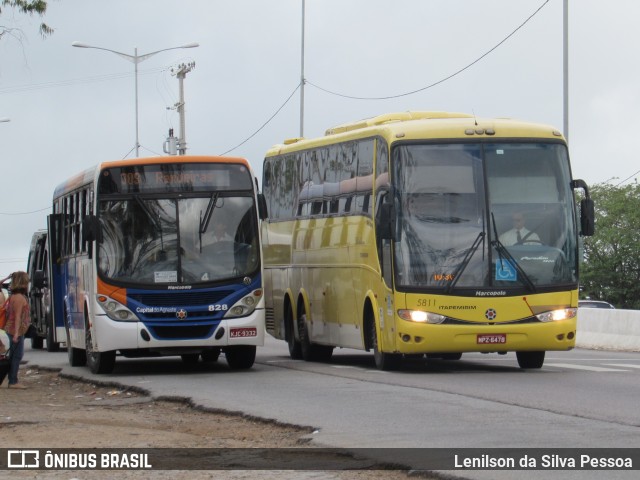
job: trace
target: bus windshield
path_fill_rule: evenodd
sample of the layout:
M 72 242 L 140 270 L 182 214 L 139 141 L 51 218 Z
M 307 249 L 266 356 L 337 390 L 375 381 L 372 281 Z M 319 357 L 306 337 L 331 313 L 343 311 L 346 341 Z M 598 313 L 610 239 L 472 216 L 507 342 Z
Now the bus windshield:
M 395 246 L 395 280 L 398 288 L 407 291 L 416 288 L 444 291 L 471 289 L 498 289 L 514 293 L 518 290 L 529 291 L 561 285 L 565 287 L 577 282 L 576 234 L 573 217 L 573 199 L 566 146 L 559 143 L 411 144 L 397 146 L 393 153 L 395 196 L 398 223 Z
M 195 284 L 215 282 L 253 274 L 259 266 L 258 236 L 253 197 L 214 193 L 208 196 L 186 198 L 176 195 L 168 198 L 146 197 L 139 195 L 124 199 L 104 197 L 99 203 L 99 215 L 101 230 L 98 251 L 98 265 L 101 276 L 126 284 L 139 286 Z

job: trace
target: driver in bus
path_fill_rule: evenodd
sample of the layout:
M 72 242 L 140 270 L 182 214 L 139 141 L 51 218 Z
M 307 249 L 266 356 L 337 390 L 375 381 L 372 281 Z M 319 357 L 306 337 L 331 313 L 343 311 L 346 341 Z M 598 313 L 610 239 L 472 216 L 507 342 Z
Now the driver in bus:
M 505 232 L 499 236 L 499 240 L 504 246 L 523 245 L 540 244 L 542 243 L 538 235 L 534 232 L 527 229 L 525 225 L 525 219 L 523 213 L 517 212 L 512 215 L 513 228 Z
M 217 242 L 233 242 L 234 238 L 229 233 L 230 229 L 228 226 L 228 220 L 221 218 L 213 221 L 212 230 L 212 238 Z

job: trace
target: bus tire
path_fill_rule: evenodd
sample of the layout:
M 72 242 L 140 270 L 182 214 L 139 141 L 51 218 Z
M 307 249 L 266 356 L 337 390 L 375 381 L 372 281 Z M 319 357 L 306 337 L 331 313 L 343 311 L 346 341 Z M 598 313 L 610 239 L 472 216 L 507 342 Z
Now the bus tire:
M 325 362 L 330 360 L 333 352 L 334 347 L 332 346 L 314 344 L 310 340 L 307 327 L 306 326 L 306 313 L 300 316 L 298 323 L 298 330 L 300 338 L 301 356 L 306 361 L 316 361 Z
M 107 351 L 105 352 L 87 352 L 87 364 L 93 374 L 111 374 L 115 366 L 116 355 L 116 351 Z
M 256 353 L 256 346 L 250 345 L 242 345 L 238 346 L 225 347 L 225 354 L 227 362 L 230 368 L 236 370 L 242 370 L 251 368 L 254 364 Z
M 87 359 L 85 350 L 78 349 L 71 346 L 69 327 L 66 328 L 67 348 L 69 365 L 74 367 L 79 366 L 85 366 L 87 362 Z
M 519 365 L 521 369 L 538 369 L 542 367 L 544 362 L 545 356 L 546 351 L 516 351 L 517 360 Z
M 290 358 L 297 360 L 303 359 L 302 352 L 301 344 L 295 336 L 295 332 L 293 320 L 293 313 L 290 307 L 286 307 L 285 320 L 285 338 L 287 342 L 289 351 Z
M 183 362 L 184 363 L 188 365 L 194 365 L 198 363 L 200 356 L 200 354 L 195 353 L 197 354 L 183 354 L 182 353 L 181 358 Z
M 371 349 L 373 350 L 375 365 L 380 370 L 387 371 L 396 370 L 401 367 L 402 359 L 401 354 L 384 353 L 380 351 L 378 345 L 379 345 L 374 321 L 370 322 L 368 322 L 369 328 L 369 337 Z
M 202 361 L 206 363 L 212 363 L 217 361 L 219 357 L 221 350 L 219 347 L 215 347 L 215 348 L 204 350 L 201 354 Z
M 312 361 L 312 347 L 306 325 L 306 314 L 301 314 L 298 320 L 298 330 L 300 341 L 300 350 L 302 359 L 306 361 Z
M 85 324 L 85 329 L 86 363 L 92 373 L 97 374 L 107 374 L 112 372 L 115 365 L 116 355 L 116 351 L 109 351 L 101 352 L 93 350 L 93 345 L 91 331 L 87 321 Z
M 44 344 L 44 339 L 37 334 L 33 337 L 31 339 L 31 348 L 34 349 L 39 350 L 43 348 Z
M 60 347 L 60 343 L 54 341 L 54 331 L 55 327 L 53 326 L 52 319 L 47 315 L 46 322 L 46 350 L 49 352 L 55 352 L 59 351 Z

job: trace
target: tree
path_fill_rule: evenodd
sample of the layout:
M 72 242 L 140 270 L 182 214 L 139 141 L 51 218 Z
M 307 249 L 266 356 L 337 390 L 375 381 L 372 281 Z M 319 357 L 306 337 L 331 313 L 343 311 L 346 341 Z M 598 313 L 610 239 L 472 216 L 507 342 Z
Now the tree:
M 40 16 L 44 16 L 47 9 L 47 0 L 0 0 L 0 16 L 8 8 L 16 9 L 18 12 L 30 15 L 38 14 Z M 0 25 L 0 39 L 6 34 L 14 36 L 19 38 L 22 32 L 19 30 L 6 25 Z M 43 38 L 53 33 L 54 30 L 45 23 L 41 23 L 38 30 Z
M 640 309 L 640 185 L 634 184 L 619 187 L 606 184 L 599 184 L 591 188 L 591 195 L 594 200 L 596 217 L 595 221 L 596 229 L 595 235 L 584 239 L 584 262 L 581 273 L 581 292 L 583 297 L 606 300 L 619 308 Z

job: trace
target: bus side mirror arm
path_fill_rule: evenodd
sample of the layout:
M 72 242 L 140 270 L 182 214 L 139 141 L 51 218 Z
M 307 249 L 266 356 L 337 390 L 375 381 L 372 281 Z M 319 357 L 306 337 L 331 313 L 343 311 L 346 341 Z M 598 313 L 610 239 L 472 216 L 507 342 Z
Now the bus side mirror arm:
M 33 284 L 36 288 L 41 289 L 47 287 L 48 287 L 48 280 L 45 275 L 45 272 L 42 270 L 37 270 L 34 272 L 33 279 Z
M 263 193 L 259 193 L 257 198 L 258 200 L 258 212 L 260 220 L 266 220 L 268 217 L 267 206 L 266 199 Z
M 85 241 L 90 242 L 97 240 L 98 233 L 99 229 L 99 224 L 95 215 L 87 215 L 83 218 L 82 227 L 82 237 Z
M 88 258 L 91 259 L 93 258 L 93 247 L 92 243 L 98 239 L 100 229 L 99 221 L 95 215 L 87 215 L 83 218 L 82 225 L 82 237 L 84 241 L 88 243 L 87 248 Z
M 571 181 L 571 188 L 575 190 L 575 189 L 579 188 L 583 190 L 585 194 L 585 198 L 580 201 L 580 214 L 581 236 L 592 236 L 595 232 L 595 210 L 594 203 L 590 196 L 587 183 L 580 179 Z
M 383 202 L 379 207 L 376 217 L 376 228 L 378 233 L 378 237 L 382 240 L 395 240 L 395 234 L 396 214 L 394 206 L 392 203 Z

